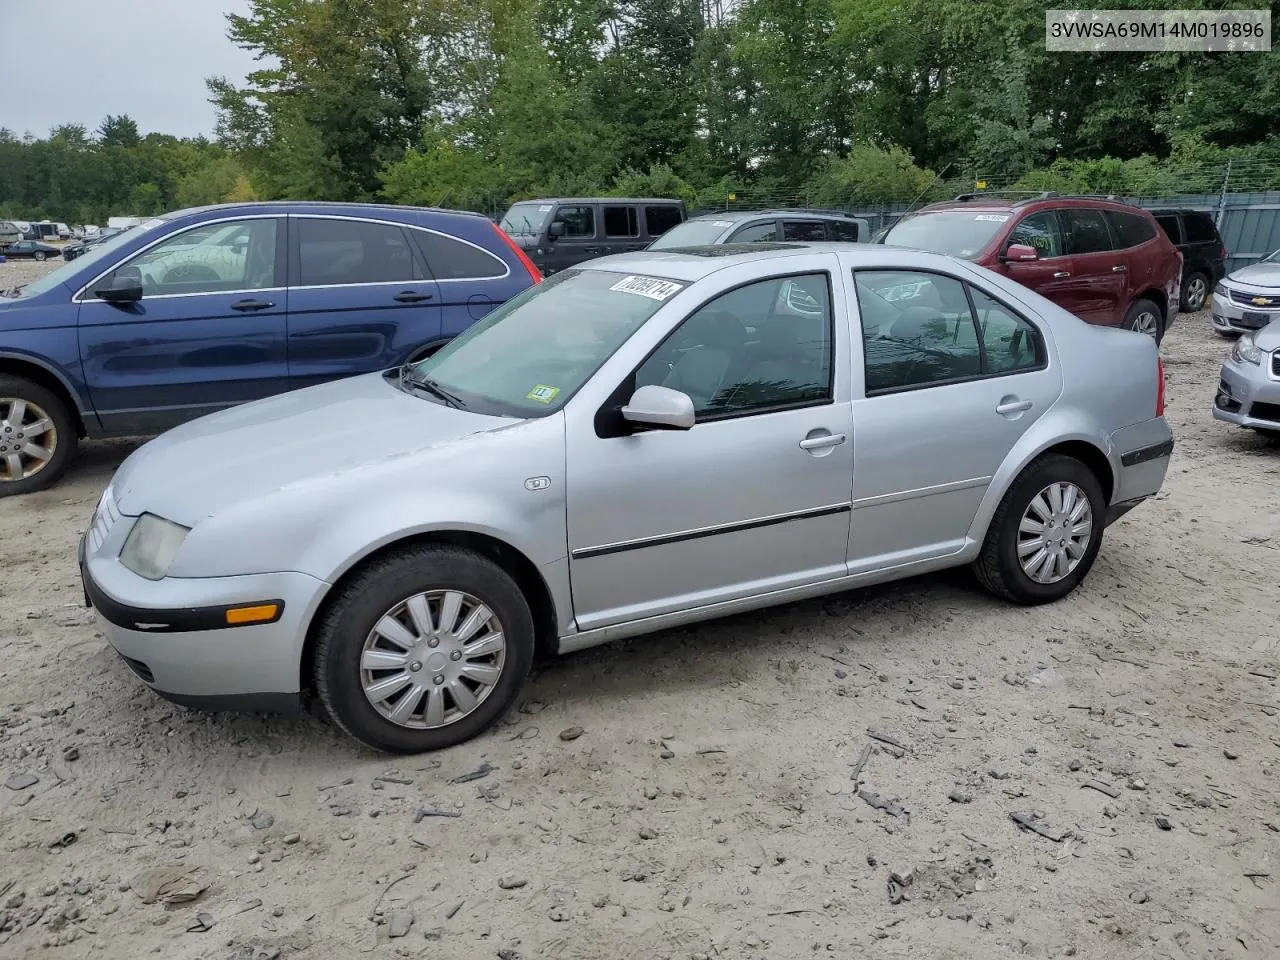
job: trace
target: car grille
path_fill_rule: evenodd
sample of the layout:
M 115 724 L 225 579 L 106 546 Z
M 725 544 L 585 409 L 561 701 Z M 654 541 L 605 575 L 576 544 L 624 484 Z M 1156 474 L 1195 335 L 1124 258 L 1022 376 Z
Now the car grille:
M 102 545 L 110 531 L 118 521 L 121 515 L 109 488 L 103 496 L 93 517 L 88 536 L 89 547 L 92 552 L 96 552 Z
M 1280 404 L 1254 402 L 1251 406 L 1249 412 L 1249 416 L 1261 420 L 1265 420 L 1280 423 Z
M 1266 296 L 1232 289 L 1228 291 L 1230 299 L 1234 302 L 1245 306 L 1260 309 L 1280 309 L 1280 296 Z M 1264 301 L 1258 304 L 1257 300 Z

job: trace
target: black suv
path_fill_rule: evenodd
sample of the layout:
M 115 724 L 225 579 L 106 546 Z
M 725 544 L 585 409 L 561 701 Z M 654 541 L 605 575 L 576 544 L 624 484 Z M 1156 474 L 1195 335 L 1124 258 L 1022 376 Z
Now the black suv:
M 510 207 L 500 221 L 500 226 L 546 276 L 593 258 L 643 249 L 653 240 L 685 220 L 686 210 L 683 201 L 667 198 L 578 197 L 538 199 L 518 202 Z
M 648 249 L 654 250 L 710 244 L 783 241 L 800 242 L 830 241 L 865 242 L 872 238 L 867 221 L 839 211 L 804 209 L 779 209 L 773 210 L 711 212 L 697 216 L 675 227 L 649 245 Z
M 1162 209 L 1150 211 L 1184 258 L 1181 286 L 1181 308 L 1183 312 L 1195 312 L 1203 309 L 1208 294 L 1225 274 L 1226 248 L 1210 214 L 1189 209 Z

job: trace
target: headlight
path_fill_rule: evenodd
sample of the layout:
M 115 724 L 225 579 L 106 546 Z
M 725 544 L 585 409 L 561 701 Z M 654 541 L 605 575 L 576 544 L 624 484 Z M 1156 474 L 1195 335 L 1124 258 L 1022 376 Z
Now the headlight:
M 189 531 L 188 528 L 151 514 L 144 513 L 134 525 L 127 537 L 120 554 L 120 561 L 128 569 L 142 577 L 152 580 L 162 580 Z
M 1226 288 L 1220 280 L 1215 286 L 1213 290 L 1213 295 L 1216 296 L 1226 297 L 1228 293 Z
M 1231 353 L 1232 359 L 1238 362 L 1245 362 L 1257 365 L 1261 363 L 1263 352 L 1256 345 L 1252 334 L 1241 334 L 1237 340 Z

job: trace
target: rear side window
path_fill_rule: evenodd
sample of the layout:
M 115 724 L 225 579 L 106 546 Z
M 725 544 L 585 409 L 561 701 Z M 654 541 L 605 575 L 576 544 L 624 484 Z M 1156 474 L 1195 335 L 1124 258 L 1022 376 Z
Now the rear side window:
M 1107 225 L 1101 212 L 1097 210 L 1078 209 L 1065 211 L 1064 215 L 1067 253 L 1074 255 L 1108 251 L 1113 249 Z
M 826 237 L 826 227 L 822 221 L 783 221 L 783 241 L 824 241 Z
M 409 281 L 421 278 L 403 231 L 399 226 L 355 220 L 296 218 L 294 222 L 298 235 L 298 284 L 302 286 L 320 286 Z
M 1178 217 L 1175 215 L 1163 215 L 1155 217 L 1157 224 L 1161 227 L 1175 245 L 1182 243 L 1181 234 Z
M 606 236 L 615 237 L 634 237 L 639 235 L 637 212 L 633 206 L 603 206 L 603 219 Z
M 424 259 L 431 275 L 438 280 L 478 279 L 504 277 L 509 271 L 505 263 L 490 253 L 468 243 L 436 233 L 419 230 L 409 230 Z
M 555 215 L 555 219 L 564 223 L 565 228 L 563 236 L 568 237 L 595 237 L 595 212 L 593 207 L 584 205 L 582 206 L 565 206 L 560 208 Z
M 858 224 L 853 221 L 831 221 L 827 224 L 833 241 L 856 242 L 859 240 L 859 233 Z
M 732 235 L 727 242 L 735 243 L 758 242 L 772 242 L 777 240 L 777 230 L 775 221 L 769 220 L 744 227 Z
M 681 212 L 679 208 L 674 206 L 655 205 L 645 207 L 645 222 L 648 235 L 656 238 L 682 222 Z
M 1186 231 L 1186 242 L 1190 243 L 1207 242 L 1217 242 L 1218 238 L 1217 231 L 1211 218 L 1201 213 L 1190 213 L 1184 215 L 1184 223 Z
M 1107 217 L 1110 221 L 1117 248 L 1123 249 L 1137 246 L 1155 238 L 1155 228 L 1147 218 L 1142 215 L 1118 211 L 1107 211 Z

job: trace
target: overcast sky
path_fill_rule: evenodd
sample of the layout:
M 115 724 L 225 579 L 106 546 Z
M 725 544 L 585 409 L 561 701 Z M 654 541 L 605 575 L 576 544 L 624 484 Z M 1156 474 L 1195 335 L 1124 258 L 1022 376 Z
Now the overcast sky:
M 226 12 L 246 13 L 248 0 L 0 0 L 0 66 L 6 79 L 0 97 L 0 127 L 45 137 L 53 125 L 78 122 L 93 131 L 107 114 L 129 114 L 144 132 L 163 132 L 181 136 L 212 135 L 216 115 L 206 96 L 205 77 L 222 74 L 238 82 L 255 65 L 251 56 L 226 39 Z

